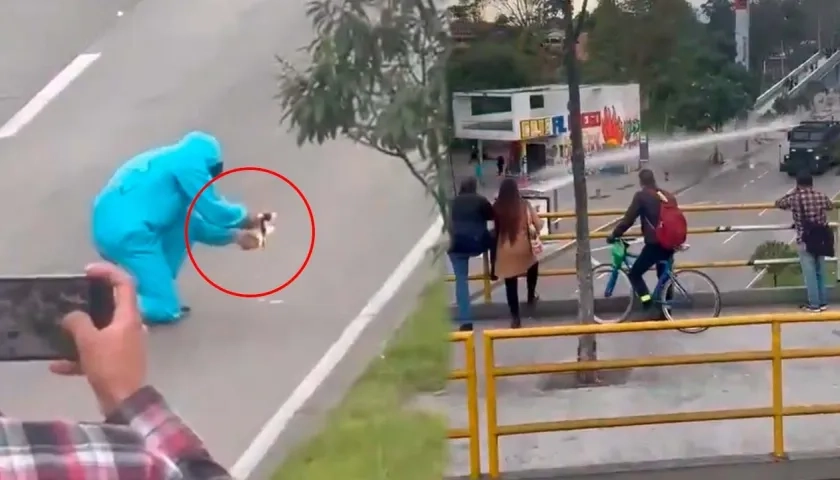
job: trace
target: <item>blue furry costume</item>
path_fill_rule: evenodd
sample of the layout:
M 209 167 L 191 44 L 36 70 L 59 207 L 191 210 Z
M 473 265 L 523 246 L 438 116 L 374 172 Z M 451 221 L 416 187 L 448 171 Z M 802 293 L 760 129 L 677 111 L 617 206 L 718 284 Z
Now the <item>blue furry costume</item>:
M 92 233 L 95 247 L 103 258 L 126 269 L 136 280 L 141 313 L 147 323 L 171 323 L 181 319 L 187 309 L 180 301 L 176 284 L 177 275 L 187 255 L 184 233 L 184 226 L 189 205 L 202 187 L 223 170 L 220 142 L 211 135 L 201 132 L 191 132 L 176 144 L 147 151 L 136 156 L 120 166 L 93 202 Z M 247 222 L 247 212 L 243 206 L 230 203 L 216 192 L 215 185 L 210 185 L 195 204 L 190 222 L 190 241 L 216 246 L 228 245 L 234 241 L 236 230 Z

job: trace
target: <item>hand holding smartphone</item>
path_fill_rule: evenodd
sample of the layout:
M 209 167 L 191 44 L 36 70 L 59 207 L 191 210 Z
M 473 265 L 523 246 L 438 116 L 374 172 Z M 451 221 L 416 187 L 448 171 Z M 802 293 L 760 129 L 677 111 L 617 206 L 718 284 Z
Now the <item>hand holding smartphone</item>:
M 63 359 L 74 360 L 78 358 L 78 353 L 71 337 L 61 326 L 61 321 L 68 313 L 78 310 L 88 314 L 97 328 L 102 329 L 110 324 L 115 308 L 113 287 L 106 279 L 79 275 L 66 275 L 0 276 L 0 361 L 58 360 Z

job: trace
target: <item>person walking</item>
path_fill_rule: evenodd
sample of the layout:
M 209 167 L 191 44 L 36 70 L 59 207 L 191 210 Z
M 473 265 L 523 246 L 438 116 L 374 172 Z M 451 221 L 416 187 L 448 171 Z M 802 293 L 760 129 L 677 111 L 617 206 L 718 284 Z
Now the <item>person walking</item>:
M 497 175 L 498 177 L 502 177 L 505 172 L 505 168 L 506 164 L 505 159 L 503 156 L 499 155 L 496 159 Z
M 483 160 L 477 148 L 472 148 L 470 162 L 473 163 L 474 173 L 476 179 L 479 184 L 484 185 L 483 166 Z
M 829 197 L 813 188 L 813 178 L 809 172 L 802 171 L 796 176 L 796 188 L 775 202 L 777 208 L 791 212 L 796 233 L 795 237 L 803 279 L 807 294 L 807 303 L 801 305 L 801 309 L 811 312 L 825 311 L 828 305 L 826 277 L 825 257 L 834 256 L 834 238 L 832 229 L 829 225 L 827 212 L 834 209 L 834 205 Z
M 501 183 L 498 196 L 493 207 L 495 219 L 496 247 L 495 275 L 504 279 L 506 298 L 511 316 L 510 328 L 520 328 L 521 322 L 518 288 L 518 277 L 526 276 L 527 302 L 532 308 L 538 299 L 536 292 L 538 277 L 538 259 L 535 249 L 539 241 L 538 237 L 543 225 L 543 221 L 531 205 L 521 195 L 515 179 L 506 177 Z
M 459 331 L 469 331 L 473 330 L 469 284 L 469 262 L 471 258 L 479 256 L 493 248 L 493 238 L 488 228 L 488 222 L 492 221 L 494 217 L 493 209 L 489 201 L 477 192 L 477 180 L 471 177 L 461 181 L 458 194 L 451 202 L 451 226 L 450 245 L 448 254 L 455 278 L 455 292 L 457 311 L 456 321 L 459 325 Z

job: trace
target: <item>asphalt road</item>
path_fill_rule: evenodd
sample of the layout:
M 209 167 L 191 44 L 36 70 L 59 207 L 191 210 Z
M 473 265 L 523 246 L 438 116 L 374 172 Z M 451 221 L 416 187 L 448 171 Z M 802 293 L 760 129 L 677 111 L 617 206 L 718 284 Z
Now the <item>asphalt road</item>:
M 0 17 L 0 124 L 8 120 L 66 65 L 104 33 L 117 25 L 118 13 L 130 11 L 140 0 L 40 0 L 36 2 L 25 0 L 5 0 L 2 5 L 3 13 Z
M 144 0 L 118 19 L 115 13 L 124 2 L 26 2 L 14 0 L 12 14 L 4 4 L 0 35 L 15 35 L 5 26 L 14 26 L 33 38 L 49 29 L 52 43 L 40 38 L 33 49 L 16 37 L 1 43 L 26 51 L 17 57 L 0 56 L 0 64 L 16 72 L 14 94 L 22 99 L 1 113 L 7 119 L 77 54 L 98 53 L 102 55 L 15 136 L 0 140 L 2 213 L 7 220 L 0 236 L 0 262 L 4 274 L 78 271 L 96 257 L 89 245 L 88 209 L 93 196 L 121 160 L 148 147 L 176 140 L 187 131 L 201 127 L 217 134 L 223 143 L 228 167 L 258 165 L 276 169 L 297 184 L 307 196 L 317 218 L 317 241 L 313 259 L 300 279 L 284 291 L 264 301 L 230 298 L 207 285 L 188 267 L 183 270 L 182 294 L 195 310 L 191 319 L 176 327 L 152 331 L 151 379 L 206 441 L 219 460 L 231 466 L 263 426 L 376 291 L 432 222 L 431 211 L 422 191 L 400 163 L 342 141 L 319 147 L 296 148 L 294 137 L 278 126 L 275 54 L 291 55 L 311 38 L 303 3 L 278 0 L 185 0 L 174 3 L 161 0 Z M 280 284 L 298 268 L 311 238 L 303 204 L 290 188 L 273 178 L 245 172 L 222 180 L 221 190 L 255 208 L 279 211 L 279 228 L 265 252 L 248 254 L 232 250 L 198 250 L 197 257 L 202 269 L 221 285 L 239 291 L 264 291 Z M 28 418 L 100 418 L 85 384 L 49 376 L 43 364 L 0 364 L 0 382 L 13 388 L 0 388 L 0 407 L 5 414 Z

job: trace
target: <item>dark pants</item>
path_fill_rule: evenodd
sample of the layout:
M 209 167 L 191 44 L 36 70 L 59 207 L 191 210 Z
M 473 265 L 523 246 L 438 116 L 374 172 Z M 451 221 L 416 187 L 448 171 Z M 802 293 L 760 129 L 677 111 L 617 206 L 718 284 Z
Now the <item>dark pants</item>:
M 518 292 L 518 277 L 513 277 L 504 279 L 505 290 L 507 303 L 512 317 L 515 319 L 520 319 L 520 308 Z M 527 303 L 533 303 L 536 296 L 536 288 L 539 271 L 539 263 L 535 262 L 526 272 Z
M 670 259 L 674 255 L 674 250 L 667 250 L 656 244 L 645 244 L 637 258 L 627 274 L 635 292 L 645 306 L 650 305 L 653 300 L 643 277 L 645 273 L 655 265 L 657 274 L 657 280 L 663 275 L 665 268 L 664 262 Z

